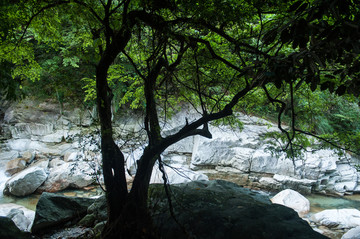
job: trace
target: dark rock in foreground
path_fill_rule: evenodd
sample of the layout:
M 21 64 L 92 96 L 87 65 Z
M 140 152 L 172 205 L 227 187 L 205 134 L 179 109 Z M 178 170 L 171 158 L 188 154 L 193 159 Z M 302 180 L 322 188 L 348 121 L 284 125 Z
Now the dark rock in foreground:
M 221 239 L 225 238 L 230 239 L 241 238 L 252 239 L 289 239 L 328 238 L 312 230 L 308 223 L 301 219 L 294 210 L 288 208 L 281 205 L 271 204 L 270 200 L 264 195 L 241 187 L 233 183 L 219 180 L 213 181 L 199 181 L 171 186 L 174 211 L 177 219 L 181 227 L 177 224 L 168 211 L 168 205 L 162 185 L 153 185 L 150 192 L 152 204 L 154 212 L 153 216 L 155 225 L 158 227 L 162 238 L 176 239 L 193 237 L 199 239 L 204 238 Z
M 322 239 L 326 237 L 312 230 L 308 223 L 301 219 L 294 210 L 281 205 L 273 204 L 266 195 L 247 189 L 230 182 L 219 180 L 212 181 L 195 181 L 188 183 L 173 185 L 170 188 L 174 210 L 178 223 L 170 216 L 168 202 L 162 185 L 150 185 L 150 208 L 155 225 L 158 229 L 162 239 L 181 239 L 185 238 L 208 239 L 307 239 Z M 106 218 L 106 204 L 104 195 L 97 199 L 84 202 L 78 201 L 73 203 L 73 198 L 44 193 L 41 198 L 38 205 L 33 228 L 33 232 L 37 232 L 49 227 L 53 227 L 67 221 L 72 220 L 79 215 L 85 216 L 78 224 L 84 227 L 93 227 L 95 234 L 100 232 L 96 229 Z M 86 210 L 92 201 L 93 203 L 88 209 L 88 213 L 85 217 Z M 54 219 L 52 215 L 57 215 Z
M 42 234 L 47 230 L 52 229 L 58 227 L 64 227 L 65 224 L 70 221 L 76 222 L 86 214 L 88 208 L 94 201 L 94 199 L 77 197 L 68 197 L 51 193 L 44 192 L 41 196 L 36 207 L 36 212 L 34 222 L 32 228 L 32 233 L 38 234 Z
M 0 216 L 0 238 L 3 239 L 30 239 L 31 237 L 30 233 L 24 232 L 21 231 L 10 218 Z

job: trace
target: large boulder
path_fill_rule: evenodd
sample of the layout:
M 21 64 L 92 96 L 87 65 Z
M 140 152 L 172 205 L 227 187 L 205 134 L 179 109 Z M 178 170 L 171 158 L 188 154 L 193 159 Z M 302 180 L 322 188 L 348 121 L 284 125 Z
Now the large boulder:
M 33 167 L 26 168 L 26 169 L 16 174 L 12 177 L 5 183 L 4 194 L 9 194 L 17 196 L 25 196 L 31 194 L 46 180 L 47 176 L 47 174 L 44 168 L 42 167 L 33 166 Z
M 327 238 L 310 229 L 312 228 L 305 221 L 298 217 L 297 213 L 293 210 L 278 204 L 271 204 L 270 200 L 266 196 L 226 181 L 217 180 L 215 181 L 197 181 L 184 184 L 172 185 L 171 190 L 175 199 L 173 202 L 174 212 L 177 220 L 183 228 L 180 227 L 171 216 L 169 212 L 167 200 L 162 186 L 158 185 L 153 185 L 150 189 L 150 194 L 152 199 L 154 210 L 153 217 L 155 224 L 159 229 L 162 238 L 176 239 L 185 238 L 190 235 L 197 238 L 227 239 L 238 238 L 305 238 Z
M 310 204 L 309 200 L 296 191 L 289 189 L 287 189 L 282 191 L 277 194 L 272 198 L 271 199 L 272 203 L 283 205 L 290 208 L 294 209 L 299 215 L 301 217 L 309 213 L 310 209 Z
M 36 207 L 36 212 L 34 222 L 31 231 L 36 234 L 37 233 L 42 233 L 46 230 L 55 228 L 60 226 L 64 226 L 64 223 L 71 221 L 75 222 L 81 218 L 86 214 L 88 208 L 95 200 L 90 198 L 72 197 L 68 197 L 44 192 L 41 196 Z
M 50 173 L 47 179 L 43 185 L 38 190 L 44 192 L 55 192 L 63 190 L 69 187 L 76 188 L 82 188 L 94 183 L 95 179 L 95 170 L 91 167 L 89 162 L 80 161 L 82 162 L 75 162 L 65 163 L 57 167 L 51 169 Z
M 353 228 L 359 226 L 360 226 L 360 211 L 356 209 L 328 209 L 323 211 L 322 211 L 313 215 L 312 219 L 314 222 L 330 228 L 342 229 L 346 229 Z

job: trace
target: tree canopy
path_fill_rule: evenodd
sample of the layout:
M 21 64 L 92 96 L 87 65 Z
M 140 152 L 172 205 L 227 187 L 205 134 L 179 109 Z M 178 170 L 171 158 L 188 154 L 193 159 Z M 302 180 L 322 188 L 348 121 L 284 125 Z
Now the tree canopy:
M 360 8 L 357 0 L 267 1 L 214 0 L 208 1 L 184 0 L 60 0 L 56 1 L 38 0 L 8 0 L 1 4 L 0 56 L 2 67 L 0 83 L 8 86 L 8 93 L 15 82 L 21 83 L 29 79 L 35 81 L 41 78 L 51 79 L 60 93 L 68 93 L 64 84 L 79 85 L 85 88 L 88 100 L 96 98 L 101 128 L 101 145 L 109 218 L 103 233 L 103 238 L 111 238 L 115 235 L 122 238 L 156 237 L 150 232 L 151 222 L 148 217 L 146 203 L 148 186 L 153 166 L 157 160 L 161 167 L 161 153 L 169 146 L 191 135 L 199 135 L 211 138 L 208 123 L 222 119 L 250 106 L 259 106 L 257 98 L 269 105 L 268 110 L 276 110 L 278 125 L 284 136 L 284 149 L 291 154 L 305 142 L 301 134 L 317 136 L 312 119 L 313 114 L 306 115 L 300 112 L 314 102 L 313 98 L 309 100 L 306 95 L 327 94 L 333 97 L 348 95 L 348 101 L 357 103 L 359 94 Z M 133 108 L 144 107 L 144 128 L 147 134 L 147 145 L 138 163 L 138 168 L 131 191 L 127 191 L 123 155 L 113 139 L 111 116 L 111 106 L 114 100 Z M 199 118 L 191 122 L 186 121 L 181 129 L 171 135 L 164 136 L 159 121 L 159 106 L 167 113 L 185 101 L 193 105 L 199 112 Z M 324 131 L 324 142 L 350 150 L 359 143 L 360 135 L 358 127 L 344 142 L 345 130 L 338 130 L 334 135 Z M 338 116 L 330 112 L 335 121 L 351 120 L 353 116 L 342 114 Z M 290 128 L 284 129 L 281 123 L 287 117 Z M 9 81 L 9 73 L 17 81 Z

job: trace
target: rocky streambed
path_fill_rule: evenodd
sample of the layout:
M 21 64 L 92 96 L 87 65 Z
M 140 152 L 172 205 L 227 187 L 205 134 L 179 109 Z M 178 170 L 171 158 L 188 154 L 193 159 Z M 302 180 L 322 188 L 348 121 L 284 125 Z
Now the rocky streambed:
M 278 130 L 276 126 L 262 119 L 239 114 L 237 117 L 245 124 L 242 131 L 224 126 L 210 126 L 213 136 L 211 140 L 196 136 L 187 138 L 172 146 L 162 155 L 163 159 L 170 167 L 166 167 L 170 184 L 184 183 L 196 180 L 221 179 L 229 180 L 245 187 L 273 192 L 278 192 L 285 189 L 292 189 L 304 195 L 319 193 L 325 195 L 343 196 L 360 192 L 360 174 L 355 170 L 359 160 L 346 154 L 341 158 L 332 150 L 323 150 L 312 153 L 305 153 L 304 157 L 296 159 L 294 162 L 283 155 L 274 156 L 267 149 L 268 144 L 262 137 L 265 133 Z M 30 195 L 39 195 L 43 192 L 56 192 L 68 189 L 81 189 L 96 184 L 102 183 L 101 170 L 101 159 L 99 151 L 99 133 L 96 121 L 96 111 L 75 108 L 71 105 L 65 105 L 61 114 L 55 102 L 40 102 L 25 100 L 18 103 L 9 104 L 1 109 L 3 117 L 0 121 L 1 139 L 0 150 L 0 189 L 9 196 L 0 196 L 0 201 L 7 202 L 3 198 L 26 197 Z M 144 147 L 144 135 L 141 116 L 128 114 L 114 115 L 114 125 L 115 137 L 126 157 L 127 180 L 131 187 L 132 176 L 136 171 L 136 161 L 141 154 Z M 315 221 L 309 218 L 312 214 L 304 217 L 315 228 L 333 238 L 340 238 L 343 233 L 359 225 L 355 223 L 348 225 L 327 219 Z M 176 114 L 170 121 L 164 122 L 164 135 L 174 132 L 183 124 L 196 118 L 196 112 L 184 106 L 182 111 Z M 162 177 L 158 170 L 154 170 L 151 183 L 162 183 Z M 356 219 L 357 211 L 351 211 Z

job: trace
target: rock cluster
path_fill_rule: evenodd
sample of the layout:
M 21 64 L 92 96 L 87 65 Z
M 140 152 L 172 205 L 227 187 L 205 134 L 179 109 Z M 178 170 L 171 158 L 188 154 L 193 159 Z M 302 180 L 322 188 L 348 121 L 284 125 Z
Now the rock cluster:
M 49 161 L 49 159 L 44 159 L 35 160 L 35 161 L 23 170 L 13 175 L 6 181 L 3 193 L 7 195 L 24 196 L 34 193 L 35 191 L 42 192 L 44 191 L 49 192 L 55 192 L 63 190 L 67 188 L 83 188 L 95 182 L 95 171 L 93 167 L 90 166 L 95 163 L 82 161 L 78 162 L 65 162 L 60 160 L 56 163 Z M 13 161 L 9 161 L 10 164 Z
M 273 155 L 268 150 L 269 143 L 261 137 L 267 133 L 278 130 L 276 126 L 264 120 L 239 114 L 237 116 L 244 124 L 243 130 L 234 130 L 224 126 L 210 126 L 212 140 L 197 136 L 187 138 L 168 148 L 162 156 L 168 181 L 172 184 L 223 177 L 235 181 L 241 185 L 274 191 L 292 189 L 303 194 L 314 192 L 341 195 L 360 192 L 360 175 L 355 166 L 360 163 L 357 159 L 347 155 L 341 158 L 332 150 L 322 150 L 312 153 L 305 153 L 303 158 L 289 159 L 282 155 Z M 9 107 L 0 121 L 2 131 L 0 149 L 0 187 L 5 177 L 10 177 L 5 184 L 4 193 L 22 197 L 35 192 L 55 192 L 69 187 L 81 188 L 95 182 L 95 176 L 101 183 L 101 158 L 99 146 L 99 130 L 93 123 L 96 112 L 65 106 L 63 112 L 59 111 L 56 103 L 49 102 L 41 103 L 27 100 Z M 126 159 L 127 178 L 130 184 L 136 169 L 136 161 L 141 156 L 144 145 L 144 136 L 141 132 L 142 120 L 138 117 L 131 115 L 114 115 L 114 128 L 116 143 L 121 146 Z M 345 219 L 340 222 L 334 218 L 341 218 L 342 212 L 331 211 L 316 215 L 311 219 L 314 223 L 328 227 L 350 229 L 356 226 L 356 211 L 351 226 L 347 226 Z M 196 118 L 196 113 L 184 107 L 182 111 L 175 115 L 172 120 L 167 122 L 162 133 L 164 136 L 176 132 L 180 126 Z M 308 209 L 308 204 L 300 197 L 293 198 L 294 193 L 286 191 L 285 198 L 292 198 L 291 200 L 283 198 L 279 201 L 273 200 L 296 210 L 300 215 L 304 215 Z M 156 165 L 150 183 L 162 183 L 163 176 Z M 13 211 L 12 218 L 21 218 L 21 213 Z M 300 202 L 295 205 L 288 203 L 294 200 Z M 125 132 L 130 139 L 123 138 Z M 121 133 L 122 138 L 116 138 Z M 302 207 L 297 207 L 301 201 Z
M 235 174 L 244 174 L 249 175 L 248 182 L 251 186 L 255 186 L 269 190 L 273 189 L 278 190 L 289 188 L 307 194 L 314 192 L 329 194 L 341 194 L 359 192 L 358 182 L 360 173 L 356 171 L 355 165 L 359 163 L 358 159 L 348 156 L 341 158 L 333 150 L 320 150 L 313 153 L 304 152 L 303 158 L 296 158 L 295 161 L 284 156 L 286 155 L 273 155 L 267 151 L 268 144 L 261 138 L 265 133 L 278 130 L 275 125 L 255 117 L 238 116 L 244 123 L 244 129 L 240 132 L 234 132 L 226 127 L 212 128 L 213 138 L 209 139 L 199 137 L 195 137 L 194 149 L 192 153 L 191 168 L 198 170 L 216 171 L 221 172 L 226 171 Z
M 187 138 L 168 148 L 162 156 L 165 163 L 173 166 L 174 170 L 166 168 L 171 183 L 177 183 L 200 179 L 206 179 L 206 175 L 218 175 L 223 174 L 229 177 L 241 177 L 240 183 L 251 187 L 278 191 L 289 188 L 305 194 L 316 192 L 341 195 L 360 192 L 360 178 L 355 166 L 360 161 L 347 155 L 341 158 L 332 150 L 321 150 L 314 153 L 305 153 L 303 157 L 294 160 L 287 158 L 283 155 L 274 155 L 268 151 L 269 144 L 262 137 L 269 132 L 278 131 L 277 126 L 262 119 L 240 114 L 236 117 L 244 123 L 242 131 L 223 126 L 215 127 L 209 126 L 213 139 L 208 139 L 198 136 Z M 26 100 L 18 104 L 14 104 L 6 110 L 2 125 L 7 151 L 0 154 L 0 160 L 5 159 L 13 160 L 8 165 L 7 173 L 12 174 L 20 171 L 33 160 L 34 154 L 20 157 L 17 155 L 27 152 L 50 155 L 50 164 L 55 164 L 58 168 L 63 162 L 93 161 L 96 165 L 91 166 L 97 171 L 100 167 L 101 157 L 99 151 L 99 133 L 97 127 L 92 125 L 97 112 L 64 106 L 64 111 L 60 113 L 58 104 L 50 102 L 38 102 Z M 123 136 L 116 141 L 121 146 L 127 160 L 127 170 L 133 174 L 136 170 L 136 161 L 141 155 L 144 134 L 141 134 L 142 124 L 141 118 L 130 115 L 115 115 L 114 120 L 114 133 Z M 197 117 L 196 113 L 184 106 L 182 110 L 166 123 L 162 134 L 165 136 L 178 130 L 181 126 Z M 61 182 L 61 176 L 55 170 L 46 172 L 54 177 L 54 181 Z M 159 182 L 163 179 L 159 172 L 154 172 L 152 182 Z M 189 180 L 182 180 L 179 175 L 184 174 Z M 125 133 L 130 136 L 130 141 L 124 138 Z M 184 173 L 178 171 L 178 167 L 183 169 Z
M 233 183 L 220 180 L 214 180 L 212 181 L 198 181 L 182 184 L 176 184 L 170 187 L 173 194 L 173 198 L 177 198 L 173 202 L 175 215 L 179 223 L 187 230 L 184 232 L 169 214 L 167 199 L 162 185 L 156 184 L 150 186 L 150 196 L 153 220 L 162 238 L 166 239 L 187 238 L 188 234 L 200 239 L 205 238 L 221 239 L 226 238 L 246 238 L 272 239 L 275 238 L 320 238 L 327 238 L 312 230 L 310 226 L 297 215 L 293 210 L 277 204 L 272 204 L 266 195 L 241 187 Z M 106 205 L 104 197 L 100 197 L 94 201 L 87 211 L 89 213 L 77 224 L 83 227 L 92 227 L 96 233 L 104 224 L 102 221 L 106 220 Z M 64 200 L 55 200 L 54 195 L 46 193 L 45 197 L 57 203 L 51 205 L 51 211 L 39 209 L 39 214 L 43 212 L 42 219 L 47 221 L 41 225 L 52 228 L 64 221 L 63 217 L 57 219 L 58 223 L 55 224 L 52 215 L 58 215 L 53 210 L 62 210 L 68 207 Z M 41 209 L 45 205 L 40 198 L 38 206 Z M 35 218 L 33 229 L 39 224 L 37 216 Z M 74 219 L 67 218 L 68 222 Z M 50 220 L 52 224 L 48 224 Z

